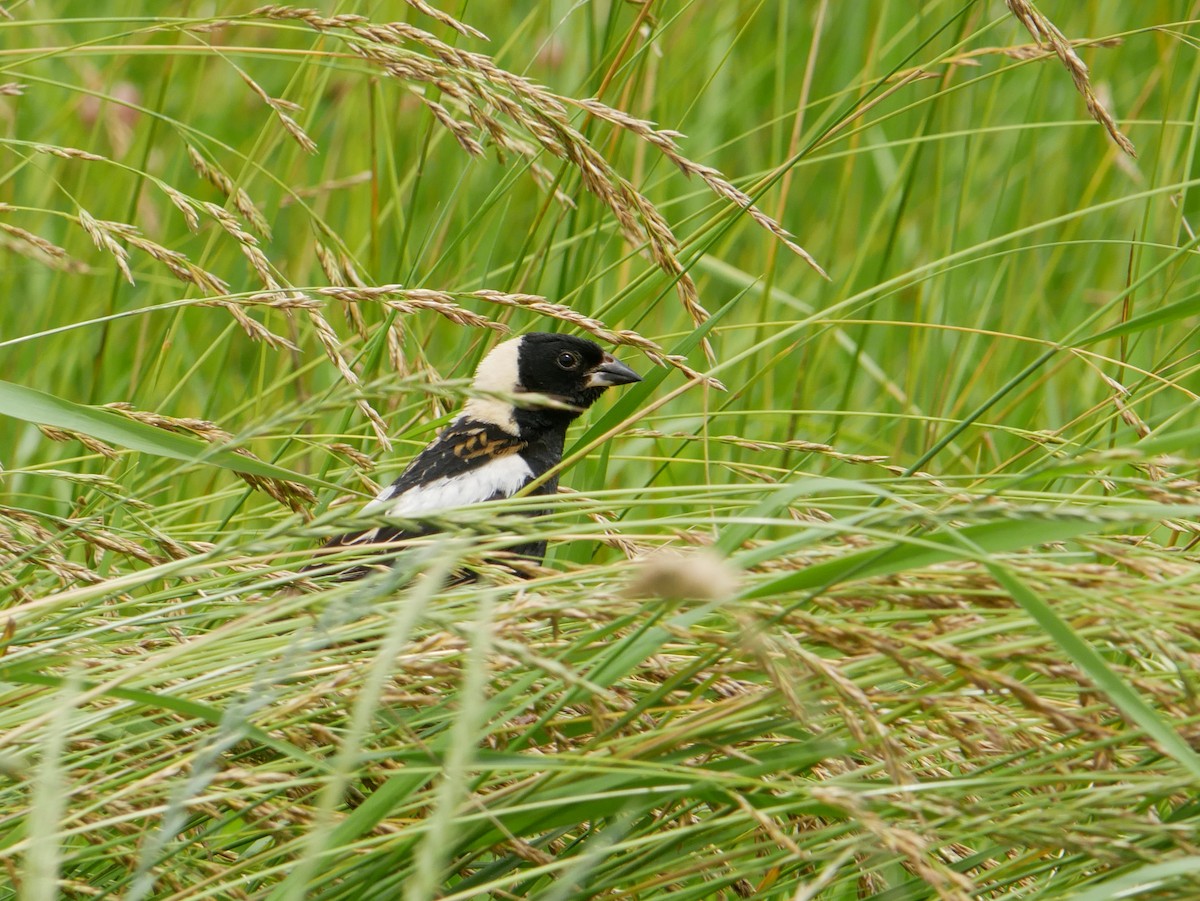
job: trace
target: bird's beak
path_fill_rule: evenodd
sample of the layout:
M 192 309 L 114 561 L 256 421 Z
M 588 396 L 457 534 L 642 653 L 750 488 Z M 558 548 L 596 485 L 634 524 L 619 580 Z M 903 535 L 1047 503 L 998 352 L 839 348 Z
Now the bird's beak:
M 601 388 L 637 382 L 642 380 L 640 376 L 627 366 L 606 353 L 603 357 L 600 365 L 590 371 L 588 378 L 585 383 L 585 388 Z

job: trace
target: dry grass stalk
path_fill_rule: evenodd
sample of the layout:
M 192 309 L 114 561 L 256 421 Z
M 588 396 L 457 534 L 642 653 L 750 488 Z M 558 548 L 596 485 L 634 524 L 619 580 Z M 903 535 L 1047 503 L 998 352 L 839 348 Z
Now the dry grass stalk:
M 135 226 L 125 223 L 107 220 L 97 220 L 81 207 L 78 217 L 79 223 L 93 240 L 98 249 L 106 250 L 113 256 L 119 269 L 129 283 L 135 284 L 129 265 L 129 254 L 124 244 L 134 247 L 162 264 L 179 280 L 194 285 L 209 294 L 221 294 L 228 290 L 227 284 L 217 276 L 194 264 L 182 253 L 165 247 L 143 236 Z M 39 242 L 36 246 L 54 255 Z
M 813 796 L 823 802 L 843 809 L 856 824 L 876 837 L 886 849 L 903 857 L 910 868 L 928 885 L 935 890 L 940 901 L 968 901 L 975 896 L 975 885 L 970 879 L 947 866 L 918 834 L 908 829 L 897 828 L 886 819 L 868 808 L 854 793 L 827 783 L 813 789 Z
M 250 263 L 262 284 L 270 290 L 282 291 L 280 284 L 276 280 L 270 263 L 260 248 L 258 239 L 241 227 L 238 219 L 218 204 L 203 201 L 201 208 L 228 234 L 235 239 L 241 251 Z
M 338 255 L 324 243 L 318 240 L 315 244 L 315 250 L 318 261 L 327 280 L 332 286 L 345 287 L 349 285 L 349 278 Z M 369 333 L 359 305 L 355 303 L 345 303 L 342 307 L 347 320 L 356 335 L 365 342 L 369 338 Z
M 19 236 L 6 234 L 6 229 L 0 224 L 0 248 L 19 256 L 35 260 L 41 265 L 54 270 L 75 273 L 82 273 L 88 271 L 86 264 L 68 257 L 48 256 L 42 252 L 41 248 L 26 241 Z
M 603 530 L 596 540 L 608 546 L 616 548 L 628 559 L 633 559 L 644 553 L 637 544 L 624 536 L 615 525 L 617 519 L 616 515 L 607 511 L 587 510 L 585 515 L 592 521 L 601 526 Z M 557 494 L 579 497 L 580 493 L 568 487 L 560 485 L 557 490 Z
M 865 871 L 894 854 L 940 898 L 974 897 L 990 888 L 987 868 L 1004 864 L 1003 854 L 956 874 L 960 861 L 985 856 L 979 833 L 960 843 L 954 829 L 966 817 L 990 814 L 1003 834 L 1030 822 L 1030 844 L 1096 853 L 1099 845 L 1112 846 L 1111 827 L 1120 822 L 1122 843 L 1147 836 L 1160 843 L 1167 835 L 1154 815 L 1120 809 L 1120 783 L 1137 792 L 1151 775 L 1177 780 L 1179 803 L 1186 803 L 1188 782 L 1146 757 L 1145 738 L 1136 730 L 1123 730 L 1100 697 L 1080 693 L 1080 673 L 1057 657 L 1052 641 L 1014 620 L 1013 641 L 998 646 L 980 639 L 979 590 L 996 588 L 976 569 L 947 571 L 944 596 L 926 580 L 914 580 L 913 596 L 897 594 L 892 580 L 872 580 L 837 598 L 837 603 L 865 611 L 884 604 L 889 614 L 866 629 L 851 615 L 838 623 L 828 610 L 790 614 L 781 624 L 780 640 L 749 643 L 735 629 L 683 628 L 669 644 L 601 689 L 560 660 L 577 638 L 548 626 L 547 613 L 598 625 L 631 616 L 632 622 L 586 646 L 590 651 L 645 627 L 644 603 L 598 592 L 594 597 L 556 593 L 548 586 L 519 592 L 495 604 L 494 664 L 500 674 L 529 672 L 543 685 L 576 685 L 592 697 L 556 710 L 559 694 L 547 691 L 527 707 L 508 709 L 504 731 L 490 729 L 479 741 L 496 748 L 547 714 L 546 727 L 529 740 L 528 753 L 585 753 L 594 749 L 597 732 L 639 705 L 639 694 L 677 680 L 673 694 L 663 693 L 654 710 L 670 717 L 629 717 L 615 738 L 639 764 L 657 749 L 690 753 L 688 763 L 745 759 L 787 741 L 762 730 L 751 740 L 723 741 L 726 725 L 784 709 L 806 729 L 836 741 L 847 733 L 862 737 L 850 754 L 833 753 L 807 768 L 772 772 L 772 794 L 783 800 L 791 789 L 834 806 L 839 813 L 822 821 L 757 804 L 758 817 L 730 795 L 761 848 L 777 845 L 792 854 L 813 853 L 812 831 L 833 827 L 839 845 L 853 836 Z M 338 740 L 359 667 L 376 651 L 375 631 L 355 631 L 355 639 L 289 681 L 276 702 L 262 709 L 262 726 L 301 748 L 316 750 Z M 467 628 L 451 623 L 415 634 L 396 663 L 405 677 L 384 687 L 383 704 L 433 711 L 461 680 L 474 644 Z M 265 789 L 296 779 L 296 794 L 277 806 L 255 804 L 256 816 L 269 817 L 273 828 L 305 827 L 315 816 L 310 781 L 246 756 L 217 771 L 192 808 L 215 818 L 245 802 L 247 785 Z M 156 809 L 189 763 L 178 759 L 179 745 L 164 744 L 159 758 L 138 761 L 146 775 L 128 783 L 103 816 Z M 1117 789 L 1074 825 L 1051 837 L 1038 831 L 1038 793 L 1050 798 L 1080 785 L 1080 773 L 1104 769 L 1094 793 Z M 982 776 L 1016 755 L 1030 778 L 1017 793 L 1001 785 L 1001 799 L 953 793 L 951 783 Z M 1173 718 L 1191 720 L 1193 700 L 1157 668 L 1134 684 Z M 498 811 L 527 773 L 500 773 L 474 787 L 471 802 L 481 810 Z M 1088 572 L 1032 557 L 1020 561 L 1085 590 L 1080 578 L 1135 580 L 1118 566 L 1095 566 Z M 112 654 L 175 653 L 162 638 L 112 646 Z M 1162 655 L 1194 670 L 1197 658 L 1162 629 Z M 369 748 L 387 753 L 397 746 L 394 735 L 368 735 Z M 1133 610 L 1111 609 L 1114 631 L 1139 621 Z M 214 644 L 214 667 L 243 651 Z M 774 599 L 745 613 L 769 618 L 779 611 Z M 1122 649 L 1137 656 L 1154 645 L 1122 638 Z M 957 612 L 947 616 L 899 615 L 926 607 Z M 1138 778 L 1127 780 L 1113 767 L 1137 763 Z M 561 729 L 561 723 L 584 723 L 591 716 L 595 729 Z M 86 747 L 103 751 L 104 743 L 83 737 L 75 747 Z M 1175 842 L 1189 842 L 1192 833 L 1181 823 Z M 653 814 L 662 825 L 674 822 L 668 809 Z M 1014 704 L 1013 682 L 1030 690 Z M 897 767 L 885 780 L 875 766 Z M 1168 589 L 1185 600 L 1186 584 Z M 106 819 L 90 828 L 120 828 Z M 944 645 L 928 638 L 945 630 Z M 1012 606 L 998 596 L 993 607 Z
M 202 154 L 189 144 L 187 148 L 190 161 L 195 171 L 227 197 L 249 225 L 260 235 L 268 239 L 271 235 L 270 226 L 244 189 L 237 187 L 232 179 L 213 164 L 209 163 Z
M 458 20 L 447 13 L 432 6 L 422 0 L 405 0 L 408 5 L 419 12 L 449 27 L 465 36 L 487 41 L 489 40 L 486 34 Z
M 1174 504 L 1189 504 L 1194 502 L 1200 483 L 1177 475 L 1166 467 L 1182 462 L 1165 455 L 1152 460 L 1129 462 L 1132 467 L 1145 473 L 1151 484 L 1132 484 L 1134 490 L 1161 503 Z M 1131 396 L 1130 390 L 1116 380 L 1101 372 L 1100 376 L 1113 390 L 1112 400 L 1122 421 L 1131 428 L 1140 439 L 1146 439 L 1153 430 L 1125 400 Z M 1200 530 L 1194 523 L 1172 519 L 1162 523 L 1177 532 L 1194 533 Z
M 93 584 L 103 581 L 103 577 L 83 565 L 69 560 L 64 555 L 60 533 L 45 527 L 37 516 L 14 508 L 0 507 L 0 571 L 17 574 L 21 565 L 28 565 L 50 572 L 64 587 L 81 583 Z
M 172 417 L 149 411 L 134 410 L 128 403 L 116 402 L 104 406 L 132 420 L 153 426 L 167 431 L 188 433 L 210 443 L 230 446 L 234 436 L 208 420 Z M 286 480 L 256 476 L 238 471 L 237 475 L 253 488 L 262 491 L 280 503 L 297 512 L 305 512 L 308 505 L 315 503 L 315 496 L 307 486 Z M 232 452 L 254 460 L 260 459 L 251 452 L 241 447 L 228 447 Z
M 748 439 L 735 435 L 700 435 L 683 432 L 666 432 L 650 429 L 635 429 L 625 432 L 625 436 L 692 441 L 705 440 L 735 446 L 756 451 L 787 449 L 820 454 L 839 461 L 857 464 L 882 464 L 887 458 L 882 455 L 858 455 L 839 452 L 829 445 L 797 440 L 778 442 Z
M 196 232 L 199 227 L 199 216 L 196 209 L 196 202 L 168 184 L 160 181 L 156 184 L 164 191 L 172 203 L 183 215 L 190 231 Z
M 327 356 L 334 364 L 345 381 L 353 387 L 358 388 L 362 382 L 341 354 L 341 342 L 331 325 L 321 314 L 320 310 L 308 309 L 307 315 Z M 384 449 L 390 451 L 392 444 L 387 434 L 387 427 L 382 418 L 366 399 L 360 396 L 355 399 L 356 405 L 368 420 L 376 437 Z
M 262 292 L 240 297 L 230 297 L 212 301 L 200 301 L 201 305 L 236 306 L 261 306 L 283 311 L 304 310 L 319 310 L 323 308 L 322 302 L 296 291 L 283 294 L 272 292 Z
M 88 161 L 106 161 L 105 157 L 86 151 L 74 148 L 37 143 L 32 145 L 33 151 L 65 159 L 78 159 Z
M 265 293 L 252 295 L 244 301 L 224 299 L 211 302 L 226 309 L 252 338 L 263 341 L 273 348 L 297 349 L 290 341 L 272 332 L 240 309 L 245 305 L 259 305 L 289 313 L 300 309 L 306 314 L 327 356 L 335 365 L 344 380 L 357 389 L 362 382 L 341 355 L 341 342 L 332 326 L 321 314 L 321 306 L 300 292 L 285 288 L 277 278 L 270 262 L 262 250 L 256 237 L 242 228 L 237 218 L 217 204 L 204 202 L 199 205 L 235 241 L 266 289 Z M 365 398 L 359 396 L 354 402 L 368 420 L 377 438 L 387 451 L 392 448 L 383 419 Z
M 250 75 L 238 68 L 238 73 L 255 94 L 273 111 L 284 128 L 304 151 L 311 154 L 319 152 L 316 144 L 290 114 L 301 109 L 300 105 L 278 98 L 271 97 Z
M 439 123 L 449 131 L 464 151 L 474 156 L 483 156 L 484 148 L 473 136 L 473 127 L 469 124 L 455 119 L 443 105 L 425 96 L 419 92 L 414 92 L 435 117 Z
M 755 206 L 751 197 L 732 184 L 715 168 L 696 163 L 683 156 L 675 139 L 682 136 L 679 132 L 665 129 L 656 129 L 652 123 L 629 115 L 593 99 L 573 100 L 564 98 L 567 102 L 575 104 L 593 116 L 638 136 L 657 149 L 686 175 L 698 177 L 716 194 L 746 211 L 756 223 L 772 234 L 787 248 L 802 259 L 822 277 L 828 278 L 827 274 L 811 255 L 795 242 L 792 235 L 769 216 Z
M 45 425 L 39 424 L 36 426 L 44 436 L 53 441 L 64 443 L 71 441 L 78 441 L 88 450 L 107 459 L 115 459 L 119 454 L 113 447 L 102 441 L 86 434 Z
M 1058 57 L 1071 76 L 1078 92 L 1083 96 L 1089 114 L 1104 127 L 1111 138 L 1125 154 L 1132 158 L 1137 158 L 1136 149 L 1132 143 L 1119 129 L 1114 119 L 1098 98 L 1091 84 L 1087 67 L 1075 51 L 1072 44 L 1050 20 L 1036 8 L 1030 0 L 1006 0 L 1006 4 L 1011 12 L 1025 27 L 1036 40 L 1046 42 Z
M 359 469 L 368 472 L 373 471 L 375 467 L 373 460 L 367 455 L 362 453 L 350 445 L 339 442 L 329 445 L 329 450 L 347 458 Z
M 194 285 L 204 292 L 210 294 L 223 294 L 229 289 L 227 283 L 216 275 L 191 262 L 183 253 L 169 249 L 146 238 L 134 229 L 123 236 L 128 244 L 142 251 L 152 258 L 161 263 L 180 281 Z
M 368 184 L 372 181 L 372 172 L 368 170 L 363 170 L 343 177 L 330 179 L 316 184 L 292 188 L 289 193 L 280 198 L 278 204 L 280 209 L 285 208 L 301 198 L 313 198 L 359 185 Z
M 401 375 L 409 373 L 409 365 L 403 347 L 402 338 L 398 324 L 400 320 L 396 320 L 388 331 L 386 337 L 386 346 L 389 362 L 393 371 Z M 434 406 L 437 407 L 436 399 L 433 399 Z M 438 416 L 445 411 L 439 411 Z
M 123 538 L 107 530 L 86 528 L 82 522 L 70 519 L 67 524 L 72 527 L 76 534 L 86 542 L 102 550 L 133 558 L 149 565 L 157 565 L 167 562 L 165 557 L 151 553 L 135 542 Z
M 499 305 L 531 310 L 579 329 L 602 341 L 618 346 L 629 346 L 640 350 L 656 363 L 677 369 L 689 377 L 722 391 L 726 388 L 719 380 L 698 372 L 689 365 L 684 357 L 667 353 L 660 345 L 631 330 L 610 330 L 600 321 L 579 313 L 564 305 L 552 303 L 539 295 L 508 293 L 485 289 L 471 292 L 448 292 L 425 289 L 407 289 L 400 285 L 393 284 L 373 287 L 327 287 L 315 289 L 316 293 L 351 303 L 369 301 L 382 302 L 391 308 L 406 313 L 421 309 L 434 311 L 459 324 L 490 328 L 499 331 L 507 331 L 507 327 L 465 310 L 455 302 L 456 298 L 474 299 Z M 393 296 L 400 300 L 386 300 Z
M 284 310 L 313 307 L 313 302 L 283 294 L 271 271 L 271 264 L 258 245 L 258 239 L 241 227 L 236 217 L 216 204 L 195 201 L 167 185 L 162 185 L 163 190 L 185 217 L 189 228 L 196 229 L 199 223 L 198 209 L 204 212 L 237 242 L 242 253 L 248 259 L 261 280 L 280 293 L 273 295 L 269 305 L 260 294 L 247 299 L 228 299 L 205 301 L 205 305 L 223 307 L 253 340 L 264 342 L 268 347 L 294 349 L 293 343 L 271 331 L 241 310 L 242 306 L 267 305 Z M 122 240 L 160 262 L 179 280 L 195 286 L 207 294 L 225 294 L 230 288 L 222 278 L 195 264 L 183 254 L 146 239 L 132 226 L 121 223 L 97 223 L 120 235 Z
M 259 247 L 257 238 L 243 229 L 236 218 L 219 205 L 203 201 L 199 207 L 238 243 L 239 248 L 263 283 L 273 292 L 276 299 L 282 301 L 285 296 L 281 287 L 272 274 L 270 263 Z M 213 301 L 217 305 L 224 307 L 252 339 L 259 340 L 274 348 L 297 349 L 290 341 L 272 332 L 248 315 L 235 303 L 223 301 Z
M 7 246 L 26 256 L 34 255 L 44 263 L 53 267 L 76 270 L 82 266 L 76 261 L 72 260 L 65 249 L 27 230 L 8 223 L 0 222 L 0 232 L 15 240 L 11 242 L 6 242 Z M 7 206 L 0 203 L 0 211 L 5 211 Z
M 957 66 L 975 67 L 979 65 L 978 59 L 990 56 L 1002 56 L 1023 61 L 1042 59 L 1055 55 L 1055 51 L 1040 44 L 1022 44 L 1018 45 L 982 47 L 940 59 L 933 65 L 947 69 Z M 1068 42 L 1072 48 L 1085 47 L 1097 47 L 1108 48 L 1123 45 L 1123 39 L 1114 37 L 1097 39 L 1073 39 Z M 940 73 L 927 66 L 923 66 L 899 71 L 891 75 L 887 80 L 891 82 L 906 80 L 915 74 L 925 78 L 939 77 Z
M 674 280 L 679 298 L 695 324 L 705 321 L 709 314 L 700 303 L 694 282 L 678 257 L 679 242 L 655 206 L 624 179 L 569 121 L 567 107 L 576 107 L 651 144 L 688 175 L 696 176 L 719 196 L 745 210 L 753 219 L 819 272 L 823 271 L 783 228 L 754 205 L 751 199 L 714 169 L 689 160 L 678 151 L 675 132 L 660 129 L 595 100 L 579 101 L 559 96 L 521 76 L 499 68 L 490 57 L 449 46 L 426 31 L 402 22 L 377 24 L 357 15 L 326 16 L 315 10 L 273 5 L 256 9 L 246 17 L 302 22 L 319 31 L 344 34 L 352 51 L 396 79 L 436 88 L 442 96 L 438 102 L 420 95 L 440 124 L 447 128 L 466 151 L 477 156 L 484 149 L 461 120 L 450 112 L 452 106 L 501 149 L 529 158 L 532 150 L 522 136 L 513 133 L 513 126 L 532 138 L 537 148 L 571 165 L 579 174 L 583 186 L 609 208 L 630 244 L 644 248 L 655 265 Z M 433 16 L 453 27 L 443 16 Z
M 314 246 L 316 256 L 324 274 L 329 283 L 336 286 L 346 286 L 348 283 L 346 274 L 343 270 L 337 254 L 326 244 L 318 240 Z
M 907 478 L 912 477 L 919 478 L 940 489 L 947 491 L 952 490 L 931 474 L 919 471 L 910 473 L 905 467 L 886 463 L 887 457 L 880 455 L 862 455 L 839 452 L 829 445 L 796 439 L 779 442 L 746 439 L 736 435 L 700 435 L 683 432 L 665 432 L 649 429 L 637 429 L 625 432 L 628 437 L 643 437 L 659 439 L 674 439 L 690 441 L 711 441 L 740 447 L 750 450 L 790 450 L 821 455 L 839 461 L 853 464 L 878 466 L 895 475 Z
M 89 235 L 98 249 L 105 250 L 113 256 L 120 272 L 130 284 L 135 284 L 128 263 L 128 252 L 117 239 L 126 237 L 134 228 L 126 224 L 94 219 L 86 210 L 80 208 L 77 220 L 81 226 Z
M 360 302 L 377 302 L 400 313 L 409 314 L 422 310 L 434 312 L 458 325 L 489 329 L 501 332 L 508 332 L 507 326 L 464 309 L 454 302 L 454 295 L 447 292 L 417 289 L 403 289 L 395 285 L 376 287 L 326 287 L 316 289 L 316 293 L 337 299 L 350 306 Z M 392 296 L 401 296 L 393 301 Z

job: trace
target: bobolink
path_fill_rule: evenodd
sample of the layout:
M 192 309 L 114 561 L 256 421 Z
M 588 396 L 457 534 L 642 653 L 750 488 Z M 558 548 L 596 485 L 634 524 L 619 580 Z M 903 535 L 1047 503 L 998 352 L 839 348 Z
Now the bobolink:
M 471 398 L 457 418 L 411 461 L 401 475 L 364 507 L 364 512 L 379 512 L 405 518 L 418 518 L 460 506 L 510 497 L 561 461 L 568 426 L 609 387 L 641 381 L 639 375 L 591 341 L 568 335 L 533 333 L 498 344 L 479 364 L 473 385 L 478 390 L 508 395 L 535 392 L 566 404 L 567 408 L 513 404 L 509 399 Z M 428 533 L 384 525 L 331 539 L 321 550 L 326 552 L 353 545 L 384 544 Z M 512 553 L 540 562 L 547 544 L 540 540 L 509 549 Z M 557 474 L 537 487 L 531 494 L 548 495 L 557 492 Z M 370 571 L 365 567 L 356 567 L 338 574 L 340 579 L 358 578 Z

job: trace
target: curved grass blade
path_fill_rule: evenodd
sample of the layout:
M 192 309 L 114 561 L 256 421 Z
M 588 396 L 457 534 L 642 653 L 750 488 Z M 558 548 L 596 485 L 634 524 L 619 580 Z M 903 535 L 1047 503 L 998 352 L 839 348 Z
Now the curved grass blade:
M 104 696 L 134 703 L 148 710 L 162 710 L 193 718 L 213 726 L 220 725 L 223 710 L 214 706 L 162 692 L 122 687 L 112 687 L 104 691 Z M 325 773 L 328 769 L 328 764 L 292 743 L 278 737 L 252 724 L 244 724 L 247 738 L 257 743 L 318 772 Z M 0 669 L 0 679 L 13 684 L 45 686 L 65 690 L 68 680 L 64 677 L 32 670 L 26 662 Z M 78 691 L 91 691 L 98 683 L 80 679 L 76 679 Z
M 1076 895 L 1076 901 L 1115 901 L 1119 899 L 1132 899 L 1144 896 L 1163 897 L 1159 892 L 1170 887 L 1170 883 L 1178 877 L 1177 887 L 1181 888 L 1187 884 L 1194 884 L 1200 873 L 1200 856 L 1191 855 L 1175 860 L 1143 866 L 1117 877 L 1106 880 Z
M 127 419 L 106 409 L 78 404 L 60 397 L 6 381 L 0 381 L 0 414 L 25 421 L 70 430 L 137 451 L 191 463 L 209 463 L 228 470 L 265 478 L 271 478 L 303 483 L 311 487 L 338 488 L 325 481 L 211 445 L 200 440 Z
M 853 579 L 864 579 L 922 568 L 975 555 L 965 549 L 964 540 L 984 554 L 1008 553 L 1054 541 L 1067 541 L 1097 528 L 1097 523 L 1090 518 L 1062 519 L 1008 520 L 968 527 L 955 534 L 942 534 L 895 543 L 891 547 L 866 549 L 772 579 L 751 588 L 741 595 L 748 599 L 805 590 L 822 589 Z
M 1074 346 L 1081 347 L 1089 346 L 1107 339 L 1125 336 L 1181 319 L 1193 316 L 1200 311 L 1200 293 L 1131 318 L 1119 324 L 1077 341 Z

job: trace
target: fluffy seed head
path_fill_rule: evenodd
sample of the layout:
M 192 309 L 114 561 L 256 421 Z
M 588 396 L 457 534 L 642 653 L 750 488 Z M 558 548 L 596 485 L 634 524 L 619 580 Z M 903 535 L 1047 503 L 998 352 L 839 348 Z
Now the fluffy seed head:
M 625 596 L 635 598 L 660 598 L 666 600 L 720 600 L 733 596 L 740 588 L 740 574 L 720 555 L 707 547 L 687 551 L 661 550 L 638 559 L 636 569 L 622 591 Z

